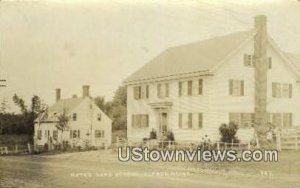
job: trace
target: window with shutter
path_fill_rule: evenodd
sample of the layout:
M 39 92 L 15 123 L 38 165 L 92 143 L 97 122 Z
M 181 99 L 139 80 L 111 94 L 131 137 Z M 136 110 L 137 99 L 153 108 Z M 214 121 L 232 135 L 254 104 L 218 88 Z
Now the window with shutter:
M 239 113 L 229 113 L 229 122 L 232 122 L 238 124 L 236 125 L 241 125 L 241 116 L 240 118 L 241 114 Z
M 244 96 L 244 81 L 242 80 L 229 80 L 229 92 L 231 96 Z
M 132 115 L 132 127 L 135 128 L 142 128 L 149 127 L 149 115 L 147 114 L 134 114 L 136 115 Z
M 276 126 L 281 127 L 282 123 L 282 120 L 281 113 L 273 113 L 272 116 L 272 124 L 274 124 Z
M 137 100 L 142 98 L 142 87 L 140 86 L 135 86 L 133 89 L 134 100 L 135 98 Z
M 254 66 L 253 65 L 254 56 L 252 55 L 244 54 L 244 65 L 250 67 Z

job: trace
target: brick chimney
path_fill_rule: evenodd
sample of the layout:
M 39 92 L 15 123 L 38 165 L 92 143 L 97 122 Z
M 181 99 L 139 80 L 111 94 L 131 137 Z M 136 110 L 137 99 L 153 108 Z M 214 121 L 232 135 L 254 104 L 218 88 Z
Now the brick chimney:
M 61 101 L 61 90 L 62 89 L 58 88 L 56 90 L 56 101 L 57 103 L 60 99 Z
M 254 17 L 255 26 L 254 47 L 254 61 L 255 83 L 255 122 L 258 127 L 262 126 L 266 127 L 267 123 L 267 74 L 268 68 L 267 45 L 267 17 L 264 15 L 258 15 Z
M 83 92 L 82 97 L 84 98 L 85 97 L 89 97 L 89 90 L 90 86 L 88 85 L 83 85 L 82 90 L 83 88 Z

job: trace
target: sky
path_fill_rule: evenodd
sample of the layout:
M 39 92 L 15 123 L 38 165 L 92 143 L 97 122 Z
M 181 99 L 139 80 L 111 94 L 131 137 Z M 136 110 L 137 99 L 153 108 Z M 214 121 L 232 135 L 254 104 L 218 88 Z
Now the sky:
M 52 105 L 55 101 L 55 88 L 62 88 L 62 98 L 70 98 L 74 93 L 81 97 L 82 85 L 90 85 L 91 96 L 105 96 L 106 100 L 110 100 L 124 79 L 148 62 L 166 48 L 228 34 L 234 32 L 246 30 L 253 28 L 253 16 L 264 13 L 268 18 L 268 30 L 269 34 L 283 50 L 300 54 L 300 2 L 296 0 L 246 0 L 242 1 L 230 0 L 189 0 L 183 1 L 171 0 L 141 0 L 114 0 L 100 1 L 76 0 L 10 1 L 0 0 L 0 78 L 5 78 L 7 82 L 7 88 L 0 88 L 0 101 L 4 98 L 10 101 L 10 111 L 17 111 L 11 100 L 13 93 L 23 97 L 29 106 L 32 95 L 39 95 L 45 104 Z

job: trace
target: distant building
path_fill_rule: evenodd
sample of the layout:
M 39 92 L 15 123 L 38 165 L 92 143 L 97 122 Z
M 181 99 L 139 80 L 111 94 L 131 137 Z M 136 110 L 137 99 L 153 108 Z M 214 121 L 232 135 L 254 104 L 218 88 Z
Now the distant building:
M 213 142 L 220 139 L 219 128 L 222 123 L 236 122 L 239 126 L 238 136 L 240 140 L 249 140 L 253 138 L 254 130 L 252 125 L 256 122 L 263 124 L 269 123 L 281 128 L 287 128 L 293 126 L 300 126 L 300 56 L 282 52 L 267 33 L 266 16 L 255 16 L 255 29 L 232 34 L 198 42 L 169 48 L 156 57 L 124 81 L 127 86 L 127 134 L 129 140 L 140 141 L 149 135 L 152 129 L 156 130 L 159 136 L 168 131 L 172 131 L 177 141 L 183 140 L 200 141 L 206 134 Z
M 61 90 L 56 88 L 56 103 L 50 107 L 35 120 L 34 135 L 35 145 L 42 146 L 46 143 L 58 144 L 61 140 L 68 141 L 71 146 L 83 146 L 88 145 L 98 147 L 103 146 L 107 146 L 111 145 L 112 123 L 111 119 L 103 112 L 100 109 L 89 95 L 89 86 L 83 86 L 83 94 L 81 98 L 79 98 L 75 95 L 71 98 L 65 99 L 61 99 Z M 57 129 L 58 117 L 62 115 L 64 112 L 69 119 L 68 124 L 68 129 L 61 134 L 61 131 Z

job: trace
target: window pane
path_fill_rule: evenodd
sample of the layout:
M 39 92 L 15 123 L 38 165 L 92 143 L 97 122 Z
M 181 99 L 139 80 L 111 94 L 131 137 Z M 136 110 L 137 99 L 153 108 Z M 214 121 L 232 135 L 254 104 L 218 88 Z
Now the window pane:
M 182 128 L 182 113 L 179 113 L 178 121 L 180 122 L 178 122 L 179 128 Z
M 239 125 L 241 124 L 240 121 L 240 113 L 229 113 L 229 122 L 231 122 L 235 123 Z
M 282 97 L 287 98 L 289 98 L 290 94 L 290 90 L 289 92 L 290 88 L 289 84 L 282 84 Z
M 283 113 L 283 126 L 286 127 L 291 127 L 292 125 L 292 113 Z
M 275 113 L 273 114 L 272 115 L 272 124 L 274 124 L 276 126 L 281 127 L 282 123 L 282 120 L 281 113 Z
M 168 82 L 165 86 L 165 91 L 166 89 L 165 93 L 165 97 L 169 97 L 169 86 Z
M 157 95 L 160 99 L 161 95 L 161 84 L 158 84 L 157 87 Z

